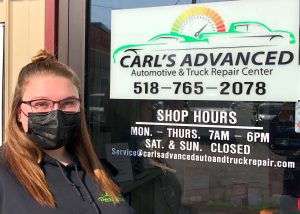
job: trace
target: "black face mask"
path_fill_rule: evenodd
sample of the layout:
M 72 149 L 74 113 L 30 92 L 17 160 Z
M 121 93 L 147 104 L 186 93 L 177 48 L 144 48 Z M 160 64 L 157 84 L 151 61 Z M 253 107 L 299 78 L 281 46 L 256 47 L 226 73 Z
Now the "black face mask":
M 54 110 L 54 111 L 39 113 L 28 113 L 28 130 L 27 134 L 32 141 L 38 146 L 46 150 L 54 150 L 60 148 L 65 145 L 73 141 L 75 136 L 77 136 L 80 126 L 80 112 L 74 113 L 66 113 L 60 110 Z

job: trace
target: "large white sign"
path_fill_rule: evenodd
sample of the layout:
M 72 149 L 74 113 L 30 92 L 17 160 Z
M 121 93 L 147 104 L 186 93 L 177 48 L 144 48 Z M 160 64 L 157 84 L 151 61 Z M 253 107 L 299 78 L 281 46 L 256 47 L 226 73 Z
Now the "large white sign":
M 0 23 L 0 107 L 2 110 L 0 114 L 0 147 L 2 144 L 3 138 L 2 134 L 3 126 L 2 127 L 3 121 L 3 116 L 2 118 L 3 112 L 3 102 L 2 104 L 3 96 L 2 98 L 3 92 L 3 84 L 2 86 L 3 80 L 3 74 L 4 62 L 3 64 L 4 56 L 4 24 L 2 23 Z
M 122 10 L 113 10 L 112 16 L 111 75 L 110 94 L 111 98 L 122 99 L 203 100 L 229 100 L 252 101 L 294 101 L 298 100 L 297 91 L 298 78 L 299 18 L 299 0 L 263 0 L 261 1 L 240 1 L 203 4 Z

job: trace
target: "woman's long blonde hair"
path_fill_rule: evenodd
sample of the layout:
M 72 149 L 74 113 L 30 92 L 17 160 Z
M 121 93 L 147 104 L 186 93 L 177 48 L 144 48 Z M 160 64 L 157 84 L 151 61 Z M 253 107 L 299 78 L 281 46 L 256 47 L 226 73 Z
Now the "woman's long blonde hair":
M 57 61 L 53 55 L 42 49 L 36 56 L 32 58 L 32 62 L 23 67 L 19 75 L 17 85 L 15 89 L 11 110 L 6 130 L 6 135 L 2 159 L 3 164 L 14 174 L 17 179 L 36 201 L 43 206 L 55 208 L 55 200 L 48 185 L 43 172 L 39 165 L 42 159 L 43 154 L 41 149 L 34 145 L 23 130 L 22 125 L 17 119 L 25 86 L 31 76 L 40 75 L 55 75 L 68 78 L 77 88 L 80 94 L 80 80 L 73 70 L 69 67 Z M 81 107 L 81 124 L 80 133 L 78 139 L 68 145 L 68 149 L 78 158 L 84 170 L 95 178 L 101 191 L 108 193 L 115 203 L 119 203 L 119 196 L 120 192 L 119 188 L 107 175 L 104 171 L 95 153 L 89 136 L 83 107 Z

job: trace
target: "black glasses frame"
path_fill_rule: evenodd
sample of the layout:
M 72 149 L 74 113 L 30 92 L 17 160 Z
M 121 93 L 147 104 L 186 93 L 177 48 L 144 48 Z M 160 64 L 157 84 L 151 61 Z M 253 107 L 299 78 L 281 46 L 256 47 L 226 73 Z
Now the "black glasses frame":
M 35 101 L 42 100 L 51 101 L 53 105 L 52 106 L 51 110 L 53 110 L 54 107 L 57 102 L 60 106 L 60 102 L 71 99 L 75 99 L 75 100 L 79 101 L 80 105 L 81 104 L 81 100 L 80 98 L 70 97 L 71 98 L 66 98 L 61 100 L 55 101 L 47 99 L 42 99 L 44 98 L 37 99 L 26 101 L 22 101 L 20 102 L 26 104 L 30 106 L 32 111 L 34 110 L 32 110 L 33 106 L 30 104 Z

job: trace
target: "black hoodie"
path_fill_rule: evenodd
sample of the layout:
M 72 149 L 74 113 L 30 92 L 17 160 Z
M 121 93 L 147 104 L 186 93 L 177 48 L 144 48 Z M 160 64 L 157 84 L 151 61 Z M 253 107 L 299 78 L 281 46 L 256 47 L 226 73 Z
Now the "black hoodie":
M 65 166 L 61 164 L 56 160 L 45 154 L 40 166 L 44 171 L 47 182 L 56 201 L 56 208 L 49 208 L 41 205 L 34 200 L 31 196 L 16 179 L 4 166 L 0 164 L 0 214 L 113 214 L 117 213 L 126 214 L 130 214 L 134 213 L 133 209 L 120 197 L 120 203 L 115 205 L 107 194 L 98 190 L 96 183 L 92 177 L 82 169 L 79 161 L 75 161 L 71 164 Z

